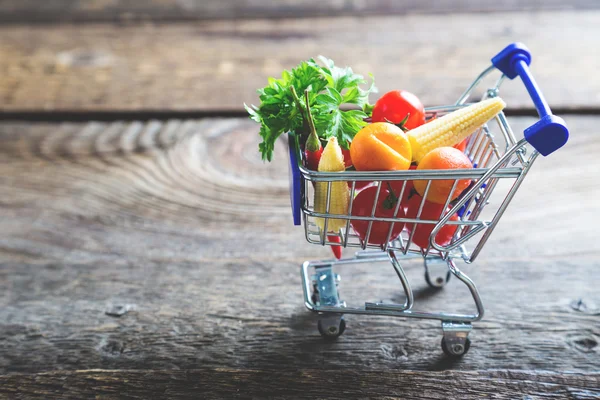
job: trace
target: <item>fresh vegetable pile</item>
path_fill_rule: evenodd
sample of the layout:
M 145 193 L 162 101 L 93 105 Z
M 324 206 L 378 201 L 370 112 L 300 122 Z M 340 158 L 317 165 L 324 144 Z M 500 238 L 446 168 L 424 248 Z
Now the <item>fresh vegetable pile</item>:
M 284 71 L 280 79 L 270 78 L 267 86 L 259 91 L 261 102 L 259 106 L 246 107 L 252 119 L 260 124 L 261 143 L 259 147 L 263 160 L 272 161 L 275 140 L 283 133 L 292 132 L 298 136 L 304 152 L 303 165 L 312 171 L 343 172 L 347 170 L 368 171 L 459 169 L 473 168 L 471 161 L 464 153 L 468 137 L 496 115 L 506 106 L 501 98 L 488 99 L 426 122 L 424 107 L 415 94 L 402 90 L 387 91 L 373 106 L 368 101 L 369 94 L 376 91 L 373 82 L 366 90 L 360 86 L 368 84 L 362 75 L 356 74 L 349 68 L 338 68 L 330 59 L 319 57 L 320 64 L 311 58 L 290 71 Z M 423 220 L 438 220 L 453 209 L 449 203 L 470 187 L 471 180 L 443 180 L 426 180 L 382 182 L 378 185 L 355 181 L 352 217 L 419 218 Z M 364 219 L 350 221 L 359 238 L 380 246 L 398 237 L 404 228 L 412 233 L 413 243 L 424 248 L 428 246 L 433 224 L 407 224 L 384 222 L 373 222 Z M 314 212 L 347 216 L 351 191 L 347 182 L 315 182 Z M 330 241 L 340 243 L 339 232 L 346 227 L 346 219 L 316 218 L 317 227 L 327 232 Z M 446 225 L 437 233 L 436 242 L 443 245 L 449 243 L 458 225 Z M 341 246 L 332 246 L 335 256 L 341 258 Z M 329 209 L 327 205 L 328 185 L 330 192 Z M 457 220 L 458 216 L 452 215 L 451 220 Z

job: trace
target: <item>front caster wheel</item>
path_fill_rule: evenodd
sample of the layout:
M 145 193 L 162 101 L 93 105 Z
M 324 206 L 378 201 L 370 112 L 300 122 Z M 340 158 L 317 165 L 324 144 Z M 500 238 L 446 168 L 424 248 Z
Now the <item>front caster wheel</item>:
M 447 338 L 443 337 L 441 342 L 441 346 L 443 351 L 447 356 L 456 358 L 461 357 L 466 354 L 469 350 L 471 342 L 469 338 L 465 338 L 464 344 L 459 342 L 453 343 L 447 343 L 446 339 Z
M 325 318 L 319 319 L 317 327 L 320 334 L 327 340 L 334 340 L 344 333 L 346 326 L 345 321 L 343 317 L 338 317 L 336 318 Z

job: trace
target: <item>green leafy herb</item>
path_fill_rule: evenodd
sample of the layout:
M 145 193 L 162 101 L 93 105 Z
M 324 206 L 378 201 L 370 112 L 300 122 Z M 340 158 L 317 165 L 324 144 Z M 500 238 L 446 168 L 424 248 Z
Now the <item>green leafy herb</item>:
M 305 136 L 308 132 L 308 125 L 300 110 L 304 107 L 309 107 L 313 115 L 319 137 L 324 140 L 335 135 L 341 146 L 347 148 L 354 135 L 367 123 L 363 120 L 369 115 L 363 111 L 369 108 L 368 95 L 376 90 L 373 84 L 367 89 L 363 89 L 359 86 L 367 83 L 363 76 L 353 72 L 351 68 L 342 68 L 335 66 L 332 60 L 321 56 L 319 59 L 323 67 L 312 59 L 303 62 L 290 71 L 284 70 L 280 79 L 270 78 L 266 87 L 258 90 L 261 103 L 259 107 L 245 105 L 251 119 L 261 124 L 260 133 L 263 140 L 258 146 L 264 160 L 271 161 L 276 139 L 284 132 L 292 132 Z M 299 93 L 309 90 L 309 104 L 301 104 L 299 108 L 295 101 L 305 102 L 301 99 L 295 100 L 291 90 L 291 86 Z M 348 109 L 351 105 L 359 109 Z
M 374 109 L 374 105 L 369 104 L 365 104 L 363 107 L 363 110 L 368 117 L 372 117 L 373 109 Z

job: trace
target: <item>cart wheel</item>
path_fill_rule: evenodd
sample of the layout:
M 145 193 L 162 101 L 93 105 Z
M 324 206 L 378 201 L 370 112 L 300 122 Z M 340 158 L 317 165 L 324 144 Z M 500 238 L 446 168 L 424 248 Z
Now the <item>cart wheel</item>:
M 428 285 L 432 288 L 437 289 L 443 288 L 450 279 L 452 275 L 450 271 L 447 272 L 446 277 L 440 276 L 432 278 L 427 270 L 426 270 L 424 276 L 425 274 L 425 280 Z
M 342 316 L 337 324 L 332 323 L 331 319 L 319 319 L 317 326 L 318 330 L 322 337 L 328 340 L 334 340 L 344 333 L 346 326 L 345 320 Z
M 448 266 L 448 262 L 438 257 L 427 257 L 424 259 L 425 273 L 425 280 L 430 287 L 435 289 L 439 289 L 443 288 L 450 279 L 452 274 Z
M 443 351 L 447 356 L 456 358 L 465 355 L 469 351 L 471 342 L 469 338 L 466 338 L 464 345 L 457 343 L 452 345 L 451 348 L 448 348 L 445 338 L 446 337 L 442 337 L 441 346 Z

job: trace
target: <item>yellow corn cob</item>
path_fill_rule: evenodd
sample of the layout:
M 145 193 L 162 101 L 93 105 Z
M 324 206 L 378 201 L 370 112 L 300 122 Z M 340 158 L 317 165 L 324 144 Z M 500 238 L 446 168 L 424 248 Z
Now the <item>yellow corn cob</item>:
M 318 172 L 340 172 L 345 171 L 345 166 L 342 151 L 335 137 L 331 137 L 324 149 L 319 162 L 318 167 Z M 331 188 L 329 209 L 328 214 L 347 214 L 349 202 L 349 189 L 346 181 L 331 182 Z M 328 182 L 315 182 L 314 208 L 315 212 L 323 213 L 327 213 L 327 200 Z M 328 219 L 327 230 L 336 232 L 347 224 L 345 219 Z M 325 223 L 325 218 L 316 218 L 316 223 L 323 231 Z
M 482 126 L 502 110 L 506 105 L 502 98 L 496 97 L 497 98 L 488 99 L 460 109 L 418 127 L 408 132 L 408 134 L 411 145 L 413 157 L 413 161 L 419 162 L 428 152 L 438 147 L 451 146 L 459 143 Z

